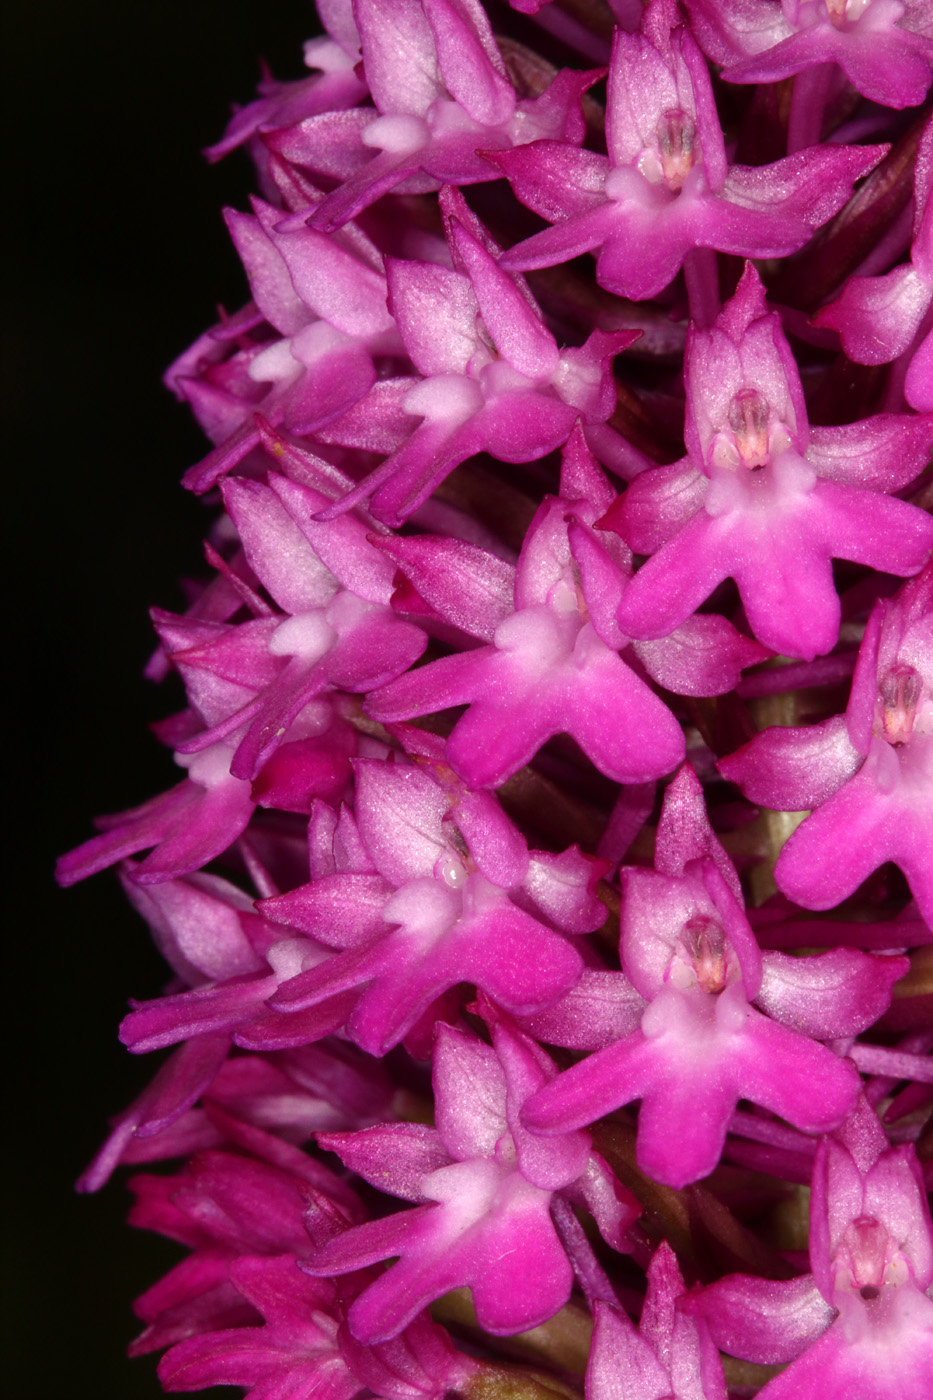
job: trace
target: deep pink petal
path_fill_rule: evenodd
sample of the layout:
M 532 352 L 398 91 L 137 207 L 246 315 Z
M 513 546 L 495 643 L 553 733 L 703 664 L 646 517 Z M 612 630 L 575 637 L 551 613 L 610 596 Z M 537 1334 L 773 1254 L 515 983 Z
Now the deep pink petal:
M 931 299 L 931 288 L 909 263 L 881 277 L 850 277 L 837 300 L 820 309 L 814 318 L 815 326 L 836 329 L 840 334 L 844 350 L 850 359 L 863 364 L 888 363 L 906 350 L 916 334 Z
M 345 1166 L 378 1188 L 411 1202 L 424 1202 L 420 1187 L 421 1179 L 451 1162 L 451 1158 L 435 1129 L 416 1123 L 395 1123 L 379 1125 L 350 1133 L 319 1133 L 316 1138 L 321 1147 L 338 1155 Z
M 840 902 L 885 860 L 892 859 L 901 864 L 913 885 L 923 916 L 928 919 L 933 903 L 933 882 L 924 852 L 929 852 L 933 822 L 933 808 L 926 785 L 904 784 L 900 778 L 896 753 L 883 740 L 875 739 L 869 758 L 855 777 L 808 818 L 784 846 L 775 872 L 780 889 L 808 908 L 828 908 Z M 846 833 L 840 847 L 839 831 Z
M 909 971 L 909 960 L 904 957 L 867 954 L 850 948 L 839 948 L 813 957 L 792 957 L 776 952 L 765 953 L 763 982 L 755 1001 L 772 1018 L 805 1034 L 824 1039 L 856 1034 L 872 1025 L 890 1005 L 893 984 Z
M 599 1301 L 595 1309 L 596 1320 L 586 1374 L 586 1394 L 589 1400 L 665 1400 L 672 1393 L 670 1374 L 647 1341 L 641 1337 L 627 1317 Z
M 587 1126 L 606 1114 L 642 1096 L 656 1080 L 655 1057 L 651 1045 L 638 1030 L 600 1051 L 565 1072 L 534 1095 L 523 1108 L 522 1119 L 529 1130 L 545 1133 L 558 1133 Z
M 652 469 L 635 479 L 610 508 L 599 523 L 599 527 L 617 531 L 635 551 L 646 554 L 654 553 L 675 536 L 701 508 L 708 488 L 708 479 L 687 457 L 678 462 Z
M 476 0 L 435 0 L 425 10 L 436 45 L 438 64 L 447 88 L 451 95 L 477 123 L 493 126 L 509 121 L 516 103 L 515 92 L 508 78 L 485 11 Z
M 619 623 L 623 631 L 632 638 L 649 640 L 667 636 L 690 616 L 730 572 L 732 565 L 732 553 L 727 531 L 720 520 L 712 518 L 701 510 L 637 572 L 626 592 L 619 610 Z
M 584 968 L 579 982 L 550 1009 L 521 1019 L 519 1024 L 539 1041 L 578 1050 L 600 1050 L 637 1030 L 647 1004 L 621 973 Z
M 914 354 L 905 381 L 905 396 L 909 404 L 920 413 L 933 414 L 933 329 L 924 338 Z
M 780 1115 L 806 1132 L 826 1132 L 838 1125 L 854 1106 L 861 1082 L 853 1065 L 837 1056 L 823 1046 L 751 1011 L 744 1038 L 734 1047 L 730 1064 L 738 1097 L 743 1097 Z
M 806 458 L 822 479 L 877 491 L 897 491 L 910 484 L 928 462 L 933 451 L 933 415 L 877 414 L 850 424 L 833 427 L 812 426 Z M 860 499 L 861 508 L 868 512 L 868 504 Z
M 819 516 L 819 531 L 824 547 L 836 557 L 851 560 L 879 570 L 906 576 L 919 572 L 927 561 L 933 545 L 933 521 L 926 512 L 908 502 L 876 492 L 870 493 L 821 479 L 813 491 L 813 501 Z
M 820 1337 L 833 1320 L 834 1310 L 822 1297 L 812 1276 L 807 1274 L 789 1281 L 779 1281 L 743 1275 L 735 1275 L 714 1282 L 692 1296 L 687 1305 L 690 1311 L 704 1318 L 717 1345 L 726 1352 L 758 1363 L 769 1364 L 791 1361 Z
M 720 1160 L 728 1123 L 739 1096 L 724 1065 L 704 1064 L 701 1051 L 699 1058 L 678 1054 L 671 1058 L 655 1056 L 651 1086 L 644 1095 L 639 1112 L 636 1152 L 639 1166 L 653 1179 L 678 1189 L 709 1174 Z
M 613 205 L 605 201 L 583 213 L 532 236 L 507 251 L 501 259 L 502 266 L 512 271 L 524 271 L 553 266 L 600 247 L 617 227 L 618 219 Z
M 422 596 L 444 617 L 462 630 L 485 641 L 491 641 L 495 629 L 512 611 L 514 580 L 514 567 L 487 551 L 462 541 L 434 536 L 380 538 L 377 545 L 402 571 Z
M 777 810 L 801 811 L 813 808 L 828 800 L 858 771 L 864 758 L 852 744 L 844 714 L 808 727 L 771 727 L 719 762 L 719 770 L 728 780 L 737 784 L 752 801 Z
M 560 142 L 541 140 L 506 151 L 486 153 L 487 159 L 504 173 L 520 201 L 552 223 L 585 214 L 605 203 L 603 188 L 610 167 L 605 156 Z
M 770 651 L 737 631 L 728 620 L 717 615 L 696 614 L 688 618 L 666 638 L 632 644 L 633 648 L 650 676 L 660 685 L 676 694 L 704 696 L 726 694 L 738 684 L 742 669 L 768 659 Z

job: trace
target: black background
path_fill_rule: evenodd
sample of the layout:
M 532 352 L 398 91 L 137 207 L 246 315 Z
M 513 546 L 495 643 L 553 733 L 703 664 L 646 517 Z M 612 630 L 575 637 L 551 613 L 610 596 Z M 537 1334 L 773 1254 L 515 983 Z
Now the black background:
M 51 883 L 54 857 L 90 836 L 92 815 L 134 805 L 177 781 L 177 772 L 145 727 L 166 712 L 166 700 L 139 676 L 152 645 L 147 606 L 182 607 L 178 577 L 203 572 L 200 543 L 209 514 L 178 486 L 181 473 L 206 450 L 198 430 L 159 382 L 166 364 L 214 320 L 218 301 L 233 309 L 245 299 L 245 284 L 219 213 L 224 202 L 244 208 L 252 177 L 242 152 L 211 169 L 198 152 L 222 133 L 232 102 L 249 100 L 264 56 L 279 77 L 302 76 L 301 43 L 317 26 L 308 0 L 160 0 L 156 5 L 120 0 L 13 0 L 7 14 L 4 145 L 4 398 L 5 717 L 3 759 L 8 892 L 14 897 L 6 934 L 5 1024 L 11 1032 L 3 1063 L 4 1187 L 1 1199 L 4 1300 L 3 1391 L 12 1400 L 139 1400 L 160 1395 L 153 1358 L 126 1361 L 125 1345 L 137 1329 L 130 1301 L 181 1256 L 176 1247 L 123 1225 L 128 1199 L 122 1176 L 96 1197 L 75 1197 L 72 1184 L 106 1131 L 106 1121 L 153 1075 L 156 1057 L 131 1058 L 115 1038 L 127 997 L 159 995 L 164 974 L 141 922 L 126 906 L 112 874 L 60 893 Z

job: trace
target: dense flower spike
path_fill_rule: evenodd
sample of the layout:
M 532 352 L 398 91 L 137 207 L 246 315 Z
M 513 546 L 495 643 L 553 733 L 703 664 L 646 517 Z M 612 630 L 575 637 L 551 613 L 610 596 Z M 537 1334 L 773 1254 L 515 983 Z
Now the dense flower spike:
M 58 864 L 64 885 L 113 865 L 171 972 L 163 995 L 132 1003 L 119 1034 L 132 1052 L 167 1051 L 151 1081 L 118 1116 L 78 1187 L 95 1191 L 120 1164 L 146 1165 L 131 1218 L 190 1251 L 135 1305 L 168 1392 L 236 1384 L 253 1400 L 725 1400 L 726 1394 L 768 1400 L 922 1400 L 933 1368 L 933 1232 L 922 1192 L 933 1108 L 933 586 L 931 329 L 933 129 L 927 107 L 933 36 L 923 0 L 556 0 L 318 0 L 324 35 L 305 46 L 306 78 L 264 83 L 207 156 L 249 147 L 260 195 L 225 216 L 250 297 L 180 356 L 166 376 L 212 443 L 184 483 L 220 505 L 204 548 L 211 575 L 180 614 L 156 608 L 152 680 L 176 674 L 185 706 L 153 727 L 187 776 L 170 791 L 114 818 Z

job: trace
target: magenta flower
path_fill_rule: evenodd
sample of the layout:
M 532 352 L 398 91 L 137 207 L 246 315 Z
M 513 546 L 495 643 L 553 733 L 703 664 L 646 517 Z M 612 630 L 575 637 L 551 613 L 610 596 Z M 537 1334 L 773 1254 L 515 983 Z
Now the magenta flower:
M 325 949 L 308 939 L 290 936 L 255 915 L 249 915 L 249 936 L 258 955 L 255 971 L 199 982 L 192 989 L 173 993 L 149 1002 L 131 1003 L 133 1008 L 120 1025 L 121 1038 L 136 1054 L 203 1037 L 213 1046 L 217 1034 L 224 1033 L 239 1045 L 256 1050 L 273 1050 L 307 1045 L 342 1028 L 353 1002 L 347 995 L 334 995 L 301 1016 L 283 1017 L 268 1005 L 280 986 L 327 957 Z
M 404 415 L 422 419 L 399 447 L 338 504 L 321 513 L 326 519 L 370 497 L 373 514 L 390 525 L 400 525 L 460 462 L 483 450 L 505 461 L 536 461 L 566 441 L 577 419 L 602 430 L 599 441 L 611 440 L 610 450 L 625 452 L 624 445 L 606 424 L 615 403 L 610 361 L 637 338 L 638 332 L 594 330 L 582 347 L 561 350 L 522 283 L 502 270 L 494 256 L 498 250 L 459 196 L 449 193 L 445 207 L 453 270 L 437 263 L 388 261 L 389 300 L 405 347 L 419 375 L 400 401 Z M 361 416 L 351 418 L 349 434 L 339 420 L 327 431 L 330 441 L 353 444 Z M 379 417 L 379 402 L 373 399 L 370 416 Z
M 386 287 L 379 251 L 356 230 L 331 238 L 285 218 L 281 210 L 255 199 L 253 216 L 227 210 L 228 227 L 247 274 L 254 302 L 236 317 L 202 336 L 169 370 L 165 380 L 176 393 L 190 403 L 202 426 L 218 446 L 186 474 L 185 485 L 200 493 L 208 489 L 258 445 L 261 435 L 256 413 L 291 432 L 309 434 L 344 414 L 369 391 L 378 377 L 374 357 L 399 352 L 398 334 L 385 305 Z M 278 335 L 271 342 L 263 332 L 266 325 Z
M 170 1055 L 143 1093 L 114 1120 L 109 1137 L 79 1180 L 78 1190 L 97 1191 L 119 1163 L 140 1164 L 183 1157 L 230 1143 L 229 1122 L 273 1131 L 287 1142 L 304 1143 L 317 1131 L 364 1127 L 388 1114 L 394 1090 L 388 1077 L 353 1047 L 335 1041 L 257 1055 L 231 1057 L 229 1036 L 223 1032 L 193 1037 Z
M 327 723 L 326 710 L 308 714 L 308 707 L 328 690 L 365 691 L 397 675 L 420 656 L 427 642 L 423 631 L 400 619 L 387 607 L 392 591 L 392 566 L 368 539 L 368 530 L 361 520 L 346 518 L 323 527 L 314 516 L 330 499 L 307 484 L 270 472 L 266 483 L 236 479 L 224 483 L 224 503 L 237 528 L 249 565 L 284 613 L 231 626 L 217 625 L 205 644 L 172 649 L 172 656 L 190 687 L 200 685 L 199 697 L 218 688 L 221 719 L 181 747 L 182 753 L 198 750 L 214 739 L 234 734 L 239 739 L 230 766 L 234 776 L 254 780 L 283 740 L 308 738 Z M 244 690 L 230 704 L 230 682 Z
M 670 713 L 617 651 L 630 646 L 615 617 L 632 575 L 630 554 L 607 536 L 600 537 L 591 527 L 614 496 L 578 432 L 565 452 L 560 498 L 546 498 L 531 524 L 516 569 L 467 545 L 444 540 L 396 540 L 383 546 L 440 616 L 488 644 L 411 671 L 369 697 L 368 710 L 375 718 L 393 722 L 465 702 L 470 706 L 448 741 L 447 758 L 466 781 L 475 786 L 500 784 L 529 761 L 548 738 L 567 731 L 602 771 L 619 782 L 636 783 L 662 775 L 683 758 L 682 732 Z M 672 689 L 691 694 L 718 693 L 732 684 L 741 668 L 767 655 L 718 618 L 695 618 L 664 641 L 634 644 L 630 651 L 653 678 Z
M 334 1400 L 351 1400 L 369 1383 L 379 1395 L 401 1400 L 417 1396 L 437 1400 L 469 1381 L 477 1364 L 456 1352 L 446 1333 L 425 1316 L 416 1319 L 396 1341 L 376 1347 L 363 1347 L 346 1333 L 333 1283 L 302 1275 L 294 1256 L 274 1258 L 240 1257 L 229 1266 L 230 1284 L 263 1319 L 263 1326 L 228 1327 L 177 1343 L 159 1364 L 159 1377 L 168 1392 L 197 1390 L 217 1384 L 246 1386 L 249 1400 L 289 1400 L 294 1395 L 316 1393 Z
M 244 832 L 255 807 L 249 783 L 230 775 L 231 748 L 222 742 L 190 756 L 179 755 L 179 763 L 188 770 L 189 777 L 168 792 L 126 812 L 98 821 L 105 830 L 59 860 L 56 871 L 59 882 L 67 886 L 141 851 L 152 849 L 136 873 L 141 882 L 158 882 L 196 871 L 230 846 Z
M 893 108 L 912 107 L 924 101 L 933 68 L 933 43 L 928 8 L 921 0 L 786 0 L 685 0 L 703 50 L 717 62 L 726 65 L 723 76 L 734 83 L 772 82 L 823 64 L 839 64 L 851 84 L 866 97 Z
M 233 1283 L 230 1275 L 241 1258 L 288 1260 L 301 1285 L 296 1259 L 310 1255 L 314 1247 L 305 1223 L 311 1201 L 313 1216 L 344 1225 L 362 1215 L 354 1194 L 330 1170 L 310 1161 L 300 1150 L 218 1113 L 216 1119 L 230 1129 L 231 1138 L 225 1150 L 199 1153 L 175 1176 L 138 1175 L 131 1184 L 137 1199 L 130 1216 L 131 1224 L 162 1233 L 193 1251 L 136 1302 L 136 1313 L 147 1326 L 132 1347 L 137 1355 L 207 1332 L 253 1324 L 259 1319 L 255 1307 Z
M 759 1393 L 766 1400 L 846 1399 L 857 1392 L 881 1400 L 924 1400 L 933 1356 L 933 1302 L 928 1295 L 933 1276 L 933 1233 L 923 1180 L 913 1145 L 890 1147 L 873 1111 L 864 1102 L 845 1128 L 820 1143 L 814 1167 L 810 1217 L 810 1257 L 813 1274 L 784 1283 L 737 1276 L 721 1280 L 690 1300 L 689 1309 L 706 1320 L 719 1347 L 751 1360 L 792 1363 Z
M 687 618 L 726 576 L 735 578 L 751 628 L 762 643 L 788 655 L 810 659 L 833 648 L 838 635 L 840 608 L 832 578 L 831 558 L 837 556 L 906 576 L 920 571 L 933 548 L 933 524 L 927 514 L 887 494 L 908 484 L 924 466 L 933 443 L 933 416 L 880 415 L 843 427 L 810 428 L 798 372 L 776 314 L 767 312 L 762 283 L 749 263 L 736 294 L 710 331 L 692 332 L 687 349 L 687 457 L 677 463 L 645 472 L 631 484 L 607 518 L 634 550 L 653 555 L 634 579 L 619 607 L 619 623 L 632 637 L 663 637 Z
M 323 1135 L 320 1140 L 365 1179 L 418 1206 L 354 1228 L 326 1243 L 303 1268 L 317 1276 L 341 1275 L 395 1255 L 398 1261 L 365 1289 L 348 1312 L 351 1331 L 359 1340 L 374 1343 L 395 1336 L 428 1302 L 454 1287 L 469 1284 L 480 1325 L 495 1336 L 523 1331 L 550 1318 L 568 1300 L 574 1275 L 548 1210 L 554 1194 L 569 1189 L 593 1210 L 601 1230 L 618 1249 L 639 1208 L 618 1182 L 608 1192 L 600 1188 L 610 1175 L 602 1160 L 590 1152 L 588 1135 L 575 1131 L 544 1141 L 523 1129 L 519 1116 L 524 1100 L 551 1077 L 554 1069 L 545 1053 L 502 1018 L 490 1013 L 494 1049 L 465 1033 L 440 1025 L 434 1056 L 437 1130 L 412 1124 L 388 1125 L 351 1135 Z
M 769 729 L 719 764 L 724 775 L 738 783 L 753 801 L 792 811 L 815 809 L 782 849 L 775 872 L 781 890 L 809 908 L 826 909 L 848 896 L 884 860 L 894 860 L 905 873 L 924 919 L 933 926 L 933 873 L 928 855 L 933 847 L 933 565 L 928 565 L 921 576 L 905 585 L 893 600 L 878 600 L 866 629 L 846 712 L 813 727 Z M 847 834 L 844 847 L 837 841 L 840 830 Z
M 108 830 L 59 862 L 59 879 L 70 883 L 147 848 L 156 847 L 135 875 L 148 883 L 189 873 L 222 853 L 242 834 L 258 802 L 268 804 L 273 789 L 306 812 L 315 796 L 337 796 L 348 774 L 345 729 L 325 691 L 366 691 L 393 677 L 419 657 L 427 642 L 422 630 L 398 618 L 387 605 L 392 593 L 393 565 L 368 539 L 368 528 L 360 519 L 345 517 L 324 526 L 315 516 L 333 497 L 333 475 L 324 461 L 279 448 L 280 459 L 303 473 L 300 481 L 270 471 L 267 482 L 234 478 L 224 485 L 224 498 L 254 579 L 268 591 L 280 613 L 258 598 L 253 605 L 261 614 L 238 624 L 158 615 L 161 640 L 186 684 L 191 712 L 167 728 L 179 764 L 189 770 L 189 780 L 144 806 L 107 821 Z M 290 745 L 285 761 L 263 779 L 263 768 L 283 744 Z M 314 740 L 327 733 L 332 762 L 321 762 Z M 274 456 L 278 442 L 267 435 Z
M 545 136 L 580 142 L 585 134 L 579 107 L 581 95 L 600 74 L 562 71 L 541 96 L 530 100 L 517 97 L 482 6 L 474 0 L 354 0 L 354 14 L 360 35 L 365 75 L 375 106 L 359 108 L 336 122 L 333 114 L 313 116 L 267 138 L 272 150 L 289 161 L 342 182 L 314 213 L 312 226 L 326 232 L 336 229 L 392 189 L 421 193 L 447 183 L 468 184 L 495 178 L 477 150 L 510 146 Z
M 535 1132 L 552 1133 L 576 1129 L 639 1098 L 638 1163 L 653 1179 L 679 1187 L 710 1173 L 719 1159 L 731 1115 L 742 1097 L 813 1133 L 838 1124 L 854 1104 L 859 1084 L 854 1069 L 809 1036 L 827 1037 L 869 1023 L 889 1001 L 891 985 L 907 968 L 903 959 L 851 960 L 826 954 L 804 973 L 789 959 L 772 953 L 765 963 L 736 895 L 738 878 L 705 819 L 700 786 L 686 766 L 668 790 L 659 830 L 655 870 L 624 869 L 621 945 L 623 971 L 644 1002 L 639 1026 L 542 1087 L 524 1109 L 524 1123 Z M 769 1014 L 764 1016 L 750 1004 L 756 1000 Z
M 218 1383 L 246 1385 L 253 1400 L 275 1400 L 295 1394 L 295 1385 L 348 1400 L 370 1382 L 389 1400 L 439 1396 L 469 1380 L 477 1364 L 456 1352 L 446 1333 L 425 1316 L 417 1318 L 396 1342 L 376 1349 L 362 1346 L 346 1332 L 344 1298 L 332 1282 L 309 1278 L 298 1266 L 321 1240 L 360 1216 L 358 1202 L 332 1177 L 329 1193 L 323 1181 L 310 1177 L 303 1154 L 260 1133 L 240 1134 L 237 1146 L 250 1149 L 260 1160 L 251 1162 L 230 1153 L 203 1153 L 177 1178 L 137 1178 L 134 1222 L 192 1245 L 196 1252 L 140 1298 L 135 1306 L 148 1327 L 132 1347 L 135 1354 L 170 1345 L 158 1371 L 168 1391 L 194 1390 Z
M 355 820 L 346 809 L 333 827 L 330 869 L 305 886 L 261 902 L 263 913 L 338 951 L 336 956 L 322 960 L 284 981 L 269 1001 L 274 1011 L 292 1015 L 350 993 L 352 1004 L 346 1033 L 371 1054 L 382 1055 L 403 1039 L 436 999 L 463 981 L 479 986 L 503 1008 L 525 1014 L 548 1007 L 576 983 L 583 968 L 580 956 L 554 927 L 577 935 L 601 925 L 606 911 L 591 890 L 601 867 L 574 848 L 558 856 L 531 851 L 491 796 L 436 782 L 423 768 L 364 760 L 356 765 Z
M 689 30 L 681 24 L 675 0 L 654 0 L 644 14 L 642 32 L 636 35 L 615 30 L 606 117 L 608 157 L 552 140 L 487 156 L 506 174 L 519 198 L 555 226 L 509 249 L 501 261 L 508 268 L 522 270 L 550 266 L 587 251 L 599 250 L 596 276 L 602 288 L 639 300 L 657 295 L 669 284 L 694 249 L 711 248 L 747 257 L 779 257 L 795 251 L 846 201 L 854 181 L 873 167 L 884 153 L 882 148 L 815 146 L 771 165 L 752 167 L 729 164 L 706 65 Z

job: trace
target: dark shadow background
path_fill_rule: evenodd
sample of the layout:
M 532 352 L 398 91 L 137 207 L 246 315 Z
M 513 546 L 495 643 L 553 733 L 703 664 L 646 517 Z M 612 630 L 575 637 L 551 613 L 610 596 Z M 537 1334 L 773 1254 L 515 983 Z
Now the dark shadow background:
M 218 301 L 234 308 L 245 299 L 245 284 L 219 214 L 224 202 L 244 208 L 252 180 L 245 155 L 208 168 L 198 150 L 221 135 L 233 100 L 249 100 L 264 56 L 279 77 L 302 76 L 301 43 L 317 27 L 308 0 L 163 0 L 152 6 L 117 0 L 13 0 L 7 19 L 5 164 L 4 299 L 5 592 L 6 718 L 3 770 L 8 890 L 15 900 L 8 926 L 7 1024 L 12 1032 L 2 1065 L 7 1148 L 2 1207 L 4 1303 L 3 1391 L 14 1400 L 143 1400 L 160 1395 L 154 1357 L 128 1362 L 123 1351 L 136 1328 L 130 1301 L 181 1256 L 172 1244 L 125 1228 L 127 1194 L 121 1178 L 97 1197 L 76 1197 L 71 1184 L 103 1138 L 107 1120 L 153 1075 L 155 1057 L 131 1058 L 115 1038 L 127 997 L 159 995 L 164 974 L 141 921 L 126 907 L 113 875 L 59 893 L 51 882 L 54 857 L 91 835 L 91 817 L 137 803 L 176 782 L 177 770 L 145 729 L 169 704 L 139 676 L 152 645 L 147 606 L 183 607 L 178 576 L 203 572 L 200 543 L 210 513 L 181 490 L 179 476 L 205 449 L 199 431 L 159 383 L 164 367 L 214 318 Z

